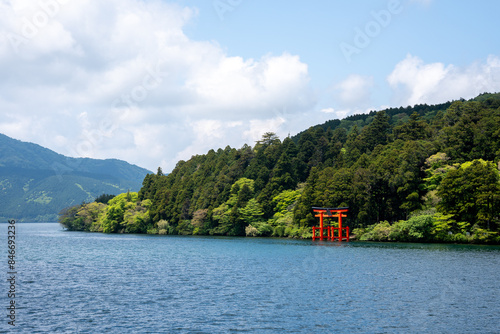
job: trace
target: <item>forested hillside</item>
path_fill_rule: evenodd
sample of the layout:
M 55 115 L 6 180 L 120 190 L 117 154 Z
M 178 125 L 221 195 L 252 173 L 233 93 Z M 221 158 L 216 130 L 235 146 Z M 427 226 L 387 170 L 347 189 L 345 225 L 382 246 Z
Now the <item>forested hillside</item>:
M 128 190 L 138 190 L 144 177 L 149 171 L 116 159 L 101 160 L 85 158 L 72 158 L 64 156 L 35 144 L 19 141 L 0 134 L 0 217 L 4 222 L 8 219 L 17 219 L 27 221 L 56 221 L 60 210 L 71 205 L 80 204 L 85 201 L 91 201 L 97 196 L 103 193 L 119 194 Z
M 311 128 L 294 137 L 281 139 L 272 133 L 267 133 L 253 146 L 246 145 L 239 149 L 228 147 L 193 157 L 188 161 L 180 161 L 168 176 L 161 173 L 147 175 L 139 194 L 129 194 L 94 212 L 94 220 L 84 213 L 85 206 L 73 208 L 61 216 L 61 222 L 70 229 L 82 229 L 111 232 L 145 232 L 154 233 L 310 237 L 312 226 L 318 224 L 312 213 L 311 206 L 337 207 L 349 206 L 347 222 L 359 237 L 367 240 L 460 241 L 497 242 L 500 214 L 500 178 L 498 168 L 500 157 L 500 94 L 483 94 L 469 101 L 462 100 L 433 106 L 419 105 L 413 107 L 389 109 L 332 121 Z M 134 212 L 141 212 L 137 220 L 131 218 Z

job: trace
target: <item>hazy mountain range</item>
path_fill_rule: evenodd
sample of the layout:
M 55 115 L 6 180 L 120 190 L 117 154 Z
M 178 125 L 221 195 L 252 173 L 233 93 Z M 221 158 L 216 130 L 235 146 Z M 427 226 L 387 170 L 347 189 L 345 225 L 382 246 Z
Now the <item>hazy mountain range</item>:
M 92 201 L 101 194 L 118 194 L 128 191 L 139 191 L 145 176 L 151 172 L 146 169 L 130 164 L 124 161 L 113 159 L 102 160 L 86 158 L 69 158 L 36 144 L 24 142 L 0 134 L 0 220 L 17 219 L 25 221 L 56 221 L 58 212 L 66 207 L 88 201 Z

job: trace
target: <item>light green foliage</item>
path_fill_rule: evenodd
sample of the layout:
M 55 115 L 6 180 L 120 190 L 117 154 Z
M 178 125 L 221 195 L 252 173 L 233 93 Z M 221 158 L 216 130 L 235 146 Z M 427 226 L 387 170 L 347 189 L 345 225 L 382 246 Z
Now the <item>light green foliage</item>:
M 142 215 L 133 213 L 132 212 L 136 205 L 138 200 L 138 196 L 137 193 L 133 193 L 127 192 L 119 195 L 110 200 L 106 209 L 106 213 L 101 222 L 100 230 L 105 233 L 114 233 L 124 229 L 126 231 L 132 233 L 137 232 L 139 227 L 134 227 L 135 224 L 141 225 L 142 221 Z
M 389 236 L 391 232 L 391 228 L 390 224 L 386 221 L 376 224 L 367 226 L 362 235 L 357 235 L 360 241 L 389 241 Z M 360 232 L 359 230 L 355 230 L 356 234 Z
M 500 236 L 498 232 L 496 232 L 489 230 L 476 227 L 475 226 L 472 236 L 471 235 L 472 242 L 485 244 L 486 243 L 497 243 L 497 245 L 500 241 Z
M 93 222 L 97 221 L 102 218 L 104 214 L 106 206 L 102 203 L 93 202 L 84 205 L 79 208 L 77 215 L 83 218 L 83 221 L 86 227 L 81 229 L 83 230 L 89 229 L 93 223 Z
M 254 190 L 254 180 L 246 178 L 241 178 L 231 185 L 230 196 L 226 202 L 213 210 L 212 214 L 212 218 L 216 223 L 216 227 L 212 229 L 211 234 L 215 234 L 224 235 L 228 234 L 233 235 L 244 235 L 245 231 L 245 226 L 257 220 L 263 214 L 260 206 L 256 199 L 252 198 Z
M 260 220 L 263 214 L 262 208 L 255 198 L 251 198 L 248 202 L 246 206 L 238 209 L 242 219 L 249 225 L 256 222 Z
M 159 233 L 158 229 L 157 229 L 153 227 L 149 227 L 146 232 L 146 234 L 159 234 Z
M 123 219 L 123 222 L 120 223 L 121 227 L 125 227 L 124 232 L 129 233 L 142 233 L 147 225 L 148 225 L 149 215 L 146 208 L 140 206 L 136 206 L 131 209 L 125 211 Z
M 407 232 L 409 241 L 415 242 L 428 241 L 431 239 L 431 235 L 434 223 L 434 219 L 432 215 L 421 215 L 419 216 L 411 217 L 407 222 L 408 228 Z
M 352 232 L 359 240 L 366 241 L 389 241 L 412 242 L 424 242 L 431 241 L 434 227 L 434 219 L 433 215 L 424 215 L 426 214 L 412 217 L 406 221 L 401 220 L 391 225 L 390 223 L 386 221 L 369 226 L 364 229 L 356 229 Z
M 432 233 L 436 241 L 448 241 L 451 234 L 452 236 L 452 228 L 455 223 L 452 219 L 453 215 L 444 215 L 440 213 L 434 213 L 434 219 Z
M 228 204 L 227 203 L 223 203 L 218 207 L 213 210 L 213 215 L 212 217 L 214 220 L 221 221 L 225 218 L 225 216 L 229 214 L 230 212 L 230 208 Z
M 257 227 L 261 236 L 270 236 L 273 234 L 274 230 L 274 229 L 271 225 L 264 222 L 259 223 L 261 224 L 257 224 Z
M 279 218 L 275 219 L 271 219 L 272 224 L 276 226 L 289 226 L 293 225 L 294 218 L 293 213 L 294 212 L 288 212 L 283 215 L 279 215 Z
M 439 185 L 448 172 L 449 171 L 457 168 L 457 166 L 451 166 L 446 164 L 450 159 L 445 153 L 439 152 L 431 156 L 427 159 L 425 163 L 427 178 L 424 179 L 427 190 L 430 191 L 436 190 Z
M 438 205 L 438 210 L 444 214 L 451 214 L 456 221 L 467 222 L 471 226 L 477 223 L 483 227 L 489 229 L 493 226 L 498 224 L 500 212 L 500 176 L 495 164 L 480 159 L 461 164 L 460 168 L 450 171 L 443 179 L 438 189 L 437 195 L 441 197 L 441 201 Z
M 49 204 L 52 200 L 53 198 L 50 196 L 48 196 L 47 192 L 43 191 L 38 194 L 38 197 L 34 198 L 32 201 L 39 204 L 45 205 Z
M 108 205 L 113 206 L 118 206 L 123 207 L 129 204 L 138 202 L 138 193 L 134 192 L 127 192 L 116 196 L 108 202 Z
M 245 187 L 243 186 L 247 186 L 252 194 L 254 191 L 254 185 L 255 181 L 251 179 L 245 178 L 240 178 L 239 180 L 234 183 L 231 187 L 231 193 L 234 194 L 238 195 L 242 190 Z
M 273 231 L 273 236 L 278 237 L 284 237 L 285 235 L 286 226 L 282 225 L 278 226 L 276 226 Z
M 151 207 L 152 203 L 153 202 L 149 199 L 146 199 L 141 202 L 141 206 L 146 208 L 149 209 Z
M 283 217 L 287 212 L 291 212 L 293 210 L 293 206 L 301 195 L 301 190 L 285 190 L 278 195 L 273 198 L 273 203 L 275 203 L 275 212 L 274 217 L 277 218 Z
M 414 216 L 406 221 L 400 221 L 390 224 L 387 221 L 361 228 L 354 229 L 352 233 L 358 240 L 365 241 L 387 241 L 410 242 L 441 242 L 464 243 L 498 243 L 500 239 L 499 233 L 476 226 L 471 227 L 469 223 L 463 222 L 457 223 L 451 219 L 452 215 L 443 215 L 439 213 L 433 214 L 423 214 Z M 453 225 L 459 226 L 454 229 Z
M 458 222 L 457 224 L 459 229 L 461 233 L 465 233 L 470 232 L 470 230 L 471 224 L 467 222 Z
M 149 229 L 151 225 L 148 208 L 152 205 L 150 200 L 139 201 L 137 192 L 128 192 L 119 195 L 109 200 L 108 204 L 97 202 L 86 203 L 64 212 L 60 219 L 60 223 L 70 229 L 74 230 L 91 231 L 109 233 L 123 232 L 126 233 L 144 233 Z
M 287 236 L 296 237 L 297 233 L 291 229 L 286 229 L 293 226 L 294 217 L 293 212 L 294 209 L 303 192 L 303 187 L 296 190 L 285 190 L 273 198 L 273 202 L 275 206 L 275 213 L 272 219 L 269 219 L 269 228 L 266 232 L 270 235 L 281 237 Z M 300 233 L 301 237 L 305 237 L 303 233 Z M 287 234 L 292 232 L 292 235 Z
M 440 198 L 437 194 L 437 188 L 441 183 L 443 179 L 447 174 L 450 170 L 454 170 L 458 168 L 460 164 L 448 165 L 450 158 L 445 154 L 447 153 L 439 152 L 426 159 L 425 164 L 425 172 L 427 177 L 424 180 L 424 187 L 427 192 L 423 197 L 425 206 L 435 208 L 438 204 L 440 202 Z

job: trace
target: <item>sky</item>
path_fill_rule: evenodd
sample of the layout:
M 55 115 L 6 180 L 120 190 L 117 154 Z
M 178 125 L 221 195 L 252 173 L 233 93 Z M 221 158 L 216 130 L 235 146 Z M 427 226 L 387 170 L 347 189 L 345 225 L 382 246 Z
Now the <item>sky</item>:
M 212 0 L 0 0 L 0 132 L 13 138 L 38 144 L 68 156 L 103 159 L 116 158 L 155 171 L 159 167 L 169 173 L 180 160 L 228 146 L 239 148 L 245 144 L 252 145 L 266 132 L 276 132 L 282 139 L 329 120 L 391 107 L 441 103 L 462 98 L 470 99 L 484 92 L 500 92 L 500 1 L 402 0 L 310 1 Z

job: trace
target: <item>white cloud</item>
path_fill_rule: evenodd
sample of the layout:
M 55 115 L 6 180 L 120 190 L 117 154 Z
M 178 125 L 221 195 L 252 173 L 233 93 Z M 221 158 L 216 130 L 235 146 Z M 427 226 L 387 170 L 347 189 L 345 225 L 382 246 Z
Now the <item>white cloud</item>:
M 388 82 L 395 93 L 395 103 L 399 105 L 413 105 L 423 103 L 432 104 L 444 102 L 462 97 L 467 99 L 474 97 L 483 92 L 496 92 L 500 91 L 500 58 L 496 56 L 489 56 L 486 61 L 477 62 L 468 66 L 462 67 L 440 63 L 425 64 L 419 57 L 408 55 L 404 60 L 397 64 L 394 70 L 387 78 Z
M 335 115 L 334 117 L 340 119 L 344 118 L 349 115 L 356 113 L 364 113 L 366 109 L 370 109 L 373 104 L 371 97 L 374 91 L 374 81 L 372 76 L 364 76 L 356 74 L 351 74 L 342 81 L 334 85 L 331 90 L 333 101 L 335 108 L 331 107 L 322 109 L 321 112 L 326 114 Z
M 15 138 L 36 142 L 64 154 L 102 158 L 119 158 L 155 170 L 160 162 L 165 171 L 171 170 L 180 157 L 184 158 L 229 144 L 235 146 L 259 137 L 267 130 L 281 131 L 288 121 L 275 110 L 286 110 L 289 117 L 314 108 L 315 97 L 309 85 L 308 67 L 297 56 L 286 53 L 279 55 L 265 55 L 259 59 L 246 59 L 228 56 L 216 42 L 190 40 L 183 32 L 185 25 L 197 15 L 197 10 L 166 3 L 162 1 L 114 0 L 100 2 L 84 0 L 42 2 L 25 0 L 0 2 L 0 29 L 5 32 L 0 37 L 0 108 L 1 112 L 0 131 Z M 40 7 L 42 3 L 54 4 L 48 8 Z
M 211 149 L 215 149 L 226 146 L 228 142 L 230 142 L 232 137 L 244 128 L 244 123 L 237 121 L 227 121 L 208 119 L 203 120 L 199 120 L 188 123 L 188 126 L 193 129 L 193 135 L 195 136 L 195 140 L 183 150 L 176 154 L 175 160 L 186 160 L 195 154 L 201 154 L 205 153 Z
M 370 104 L 370 96 L 372 92 L 373 84 L 373 78 L 354 74 L 349 76 L 343 81 L 337 85 L 337 98 L 339 99 L 339 103 L 344 107 L 356 107 L 358 108 L 364 105 Z
M 358 113 L 364 113 L 359 111 L 354 112 L 354 111 L 350 109 L 346 109 L 344 110 L 340 110 L 336 111 L 336 118 L 339 119 L 344 119 L 344 118 L 357 112 Z
M 257 141 L 261 139 L 262 135 L 267 132 L 273 132 L 279 134 L 282 138 L 286 135 L 280 131 L 280 127 L 286 122 L 283 118 L 278 116 L 274 118 L 265 120 L 254 120 L 250 121 L 250 128 L 246 131 L 244 131 L 244 136 L 249 143 L 253 144 Z
M 330 114 L 335 113 L 335 109 L 330 107 L 331 108 L 325 108 L 320 111 L 323 113 Z

